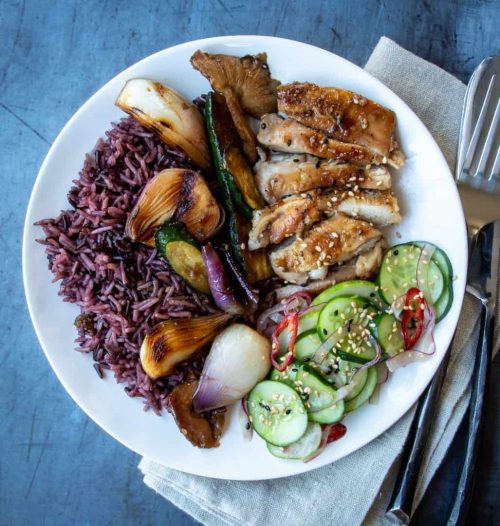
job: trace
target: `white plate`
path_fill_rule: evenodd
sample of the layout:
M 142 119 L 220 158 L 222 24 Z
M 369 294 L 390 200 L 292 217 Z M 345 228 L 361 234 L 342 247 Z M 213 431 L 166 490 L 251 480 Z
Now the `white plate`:
M 358 67 L 331 53 L 303 43 L 270 37 L 250 36 L 230 36 L 190 42 L 161 51 L 135 64 L 117 76 L 90 98 L 70 120 L 54 142 L 38 174 L 26 216 L 23 245 L 23 270 L 26 295 L 32 320 L 43 350 L 62 384 L 84 411 L 108 433 L 135 452 L 182 471 L 215 478 L 249 480 L 283 477 L 311 470 L 337 460 L 370 442 L 396 422 L 415 402 L 435 372 L 451 339 L 462 303 L 466 273 L 466 231 L 463 213 L 456 187 L 444 158 L 429 132 L 407 105 L 385 86 Z M 406 166 L 393 176 L 404 219 L 397 229 L 402 238 L 390 233 L 389 241 L 427 240 L 441 246 L 450 257 L 456 275 L 454 303 L 448 315 L 435 331 L 437 351 L 432 359 L 397 371 L 383 387 L 378 405 L 366 405 L 345 419 L 348 432 L 345 438 L 329 446 L 323 454 L 309 463 L 276 459 L 267 452 L 264 442 L 257 437 L 250 443 L 244 441 L 236 414 L 231 416 L 220 447 L 212 451 L 193 448 L 179 432 L 170 416 L 157 417 L 152 412 L 144 413 L 141 399 L 130 399 L 109 373 L 104 381 L 98 378 L 92 366 L 92 357 L 73 351 L 76 332 L 72 322 L 79 311 L 76 306 L 62 302 L 57 293 L 59 284 L 52 284 L 43 247 L 33 241 L 42 235 L 41 230 L 32 226 L 36 220 L 55 216 L 68 205 L 66 195 L 83 162 L 85 153 L 92 149 L 98 137 L 123 115 L 114 105 L 114 100 L 127 78 L 147 77 L 165 82 L 190 100 L 210 89 L 207 81 L 190 66 L 189 58 L 199 47 L 205 51 L 241 55 L 266 51 L 273 77 L 285 81 L 302 80 L 354 90 L 394 110 L 397 115 L 400 141 L 407 158 Z

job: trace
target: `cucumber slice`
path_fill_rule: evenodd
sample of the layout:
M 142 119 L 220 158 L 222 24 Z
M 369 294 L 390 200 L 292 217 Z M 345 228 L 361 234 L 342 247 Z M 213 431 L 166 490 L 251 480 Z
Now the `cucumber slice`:
M 318 317 L 321 310 L 321 306 L 317 308 L 309 311 L 299 317 L 297 334 L 298 334 L 297 341 L 302 334 L 307 332 L 312 329 L 316 329 Z M 288 346 L 291 338 L 291 334 L 289 330 L 284 330 L 280 335 L 278 339 L 279 343 L 280 354 L 285 354 L 288 350 Z
M 435 312 L 436 322 L 440 321 L 446 316 L 450 309 L 453 302 L 453 287 L 450 281 L 447 288 L 443 293 L 436 304 L 433 307 Z
M 273 456 L 284 459 L 290 459 L 301 460 L 310 456 L 319 448 L 321 441 L 322 433 L 321 426 L 318 424 L 310 421 L 303 436 L 297 441 L 287 446 L 283 447 L 276 446 L 267 442 L 267 447 L 269 451 Z
M 447 314 L 450 309 L 453 302 L 453 286 L 452 282 L 453 270 L 451 263 L 446 253 L 441 249 L 431 243 L 420 241 L 413 243 L 422 248 L 425 244 L 432 246 L 435 250 L 431 258 L 441 271 L 445 281 L 445 287 L 443 292 L 437 302 L 433 305 L 437 322 L 441 321 Z
M 295 388 L 300 395 L 308 412 L 313 412 L 320 411 L 335 404 L 336 398 L 336 391 L 324 382 L 310 369 L 305 366 L 301 366 L 297 374 L 295 382 Z
M 407 243 L 394 246 L 385 252 L 377 279 L 381 296 L 387 304 L 391 304 L 398 298 L 405 294 L 409 288 L 418 287 L 416 277 L 419 258 L 422 250 L 420 247 L 412 243 Z M 445 288 L 445 279 L 438 265 L 431 259 L 428 265 L 426 265 L 428 278 L 423 277 L 422 281 L 427 283 L 426 290 L 422 291 L 428 302 L 432 305 L 436 303 Z
M 302 364 L 294 362 L 288 366 L 285 371 L 281 372 L 274 368 L 272 368 L 270 379 L 274 381 L 282 382 L 295 389 L 295 382 L 298 371 Z
M 367 363 L 375 358 L 377 350 L 374 343 L 367 339 L 366 332 L 367 329 L 359 325 L 354 325 L 351 329 L 343 328 L 341 335 L 341 339 L 337 342 L 334 348 L 334 351 L 337 356 L 344 360 L 361 364 Z
M 356 376 L 354 376 L 352 380 L 349 380 L 355 384 L 352 390 L 345 398 L 346 402 L 353 399 L 359 395 L 363 389 L 366 384 L 368 377 L 368 369 L 362 369 L 361 371 L 357 372 Z
M 368 299 L 378 310 L 383 310 L 387 307 L 378 294 L 378 288 L 375 283 L 363 280 L 349 280 L 336 284 L 322 292 L 312 301 L 311 305 L 318 305 L 327 303 L 332 299 L 338 296 L 357 296 Z
M 322 424 L 332 424 L 340 421 L 344 415 L 345 407 L 344 400 L 341 400 L 333 405 L 322 410 L 315 412 L 308 413 L 308 417 L 310 421 L 316 422 Z
M 311 360 L 314 356 L 318 348 L 321 346 L 322 342 L 315 328 L 302 333 L 298 336 L 295 345 L 295 358 L 303 362 L 307 362 Z
M 334 333 L 339 333 L 339 329 L 343 328 L 351 319 L 351 324 L 361 324 L 365 325 L 372 321 L 377 312 L 375 308 L 364 298 L 356 296 L 338 296 L 329 301 L 321 310 L 318 318 L 317 329 L 319 336 L 323 342 Z
M 286 446 L 296 441 L 304 435 L 307 427 L 307 414 L 300 396 L 290 387 L 281 382 L 265 380 L 257 384 L 249 394 L 247 404 L 249 414 L 254 430 L 266 441 L 277 446 Z
M 345 402 L 345 413 L 351 412 L 358 408 L 368 401 L 372 395 L 376 387 L 377 383 L 377 372 L 375 367 L 371 367 L 367 369 L 368 374 L 366 382 L 363 388 L 359 394 L 355 397 L 350 400 Z
M 377 339 L 384 353 L 390 357 L 394 356 L 403 350 L 404 350 L 404 342 L 402 334 L 402 330 L 400 321 L 392 315 L 387 313 L 380 313 L 375 319 L 375 328 L 373 332 L 374 335 Z

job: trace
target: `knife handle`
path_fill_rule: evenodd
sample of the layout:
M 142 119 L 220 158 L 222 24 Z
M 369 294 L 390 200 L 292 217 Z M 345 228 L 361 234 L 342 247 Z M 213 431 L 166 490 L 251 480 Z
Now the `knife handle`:
M 448 350 L 435 376 L 420 398 L 414 418 L 403 450 L 401 463 L 392 496 L 387 510 L 386 515 L 394 518 L 401 524 L 407 525 L 410 521 L 413 502 L 424 452 L 439 397 L 449 358 L 449 350 Z
M 465 458 L 452 510 L 448 520 L 448 526 L 457 526 L 465 524 L 472 496 L 474 482 L 473 478 L 484 419 L 488 380 L 489 365 L 491 361 L 493 329 L 493 317 L 489 309 L 483 303 L 480 321 L 480 329 L 472 382 L 468 437 L 466 445 Z

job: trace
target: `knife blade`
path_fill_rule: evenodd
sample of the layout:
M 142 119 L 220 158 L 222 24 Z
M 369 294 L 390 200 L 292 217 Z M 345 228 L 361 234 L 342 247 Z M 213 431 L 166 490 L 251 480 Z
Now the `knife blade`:
M 464 461 L 453 506 L 448 521 L 448 526 L 458 526 L 466 523 L 474 485 L 474 472 L 477 459 L 484 418 L 487 395 L 489 365 L 491 361 L 495 312 L 499 276 L 500 244 L 500 219 L 482 227 L 474 237 L 469 263 L 467 286 L 467 291 L 478 299 L 481 304 L 481 309 L 479 335 L 471 389 L 471 397 L 468 435 Z

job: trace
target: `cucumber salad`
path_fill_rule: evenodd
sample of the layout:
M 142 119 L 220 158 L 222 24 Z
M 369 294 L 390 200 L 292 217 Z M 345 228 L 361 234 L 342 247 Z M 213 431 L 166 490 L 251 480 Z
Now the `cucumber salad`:
M 431 356 L 435 349 L 432 333 L 434 325 L 446 316 L 453 302 L 452 269 L 448 256 L 436 246 L 423 242 L 411 242 L 394 246 L 385 251 L 376 281 L 353 280 L 337 283 L 313 298 L 303 292 L 297 292 L 284 301 L 280 313 L 274 308 L 261 315 L 259 322 L 261 332 L 271 332 L 271 371 L 267 378 L 255 385 L 243 403 L 253 430 L 265 440 L 269 452 L 277 458 L 310 460 L 322 452 L 327 444 L 344 436 L 348 429 L 341 422 L 345 415 L 358 409 L 374 397 L 391 372 L 411 362 Z

